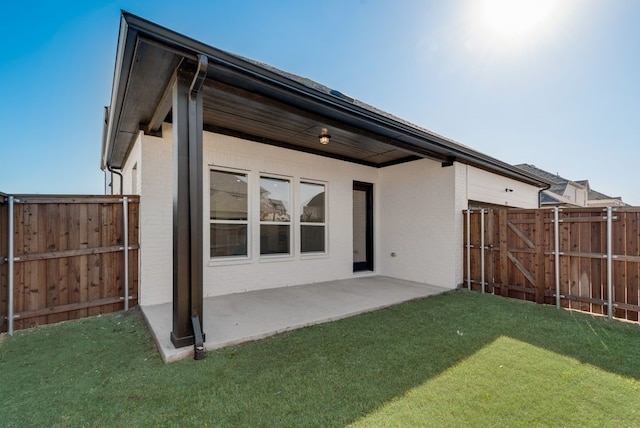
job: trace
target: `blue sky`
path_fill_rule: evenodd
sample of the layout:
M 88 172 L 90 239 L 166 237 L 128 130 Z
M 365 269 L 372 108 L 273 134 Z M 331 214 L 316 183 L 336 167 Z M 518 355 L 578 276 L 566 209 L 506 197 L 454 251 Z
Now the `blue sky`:
M 499 34 L 482 20 L 478 5 L 484 0 L 428 0 L 227 1 L 60 1 L 11 2 L 2 6 L 0 32 L 0 191 L 12 193 L 103 193 L 104 186 L 99 164 L 103 109 L 110 101 L 120 10 L 126 10 L 211 45 L 314 80 L 506 162 L 531 164 L 574 180 L 588 179 L 595 189 L 640 206 L 640 188 L 637 184 L 640 154 L 640 0 L 561 0 L 540 27 L 516 39 Z

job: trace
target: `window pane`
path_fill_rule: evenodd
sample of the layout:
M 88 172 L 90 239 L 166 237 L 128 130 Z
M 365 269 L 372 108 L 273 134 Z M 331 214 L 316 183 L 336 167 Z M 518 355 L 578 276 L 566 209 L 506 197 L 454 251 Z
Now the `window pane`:
M 301 225 L 301 253 L 312 252 L 325 252 L 325 226 L 319 226 Z
M 290 227 L 287 225 L 263 225 L 260 226 L 261 237 L 260 235 L 260 250 L 261 254 L 289 254 L 290 232 Z
M 354 190 L 353 193 L 353 261 L 355 263 L 367 262 L 367 192 L 360 190 Z
M 325 219 L 325 186 L 320 184 L 304 183 L 300 184 L 301 195 L 300 222 L 313 222 L 324 223 Z
M 247 256 L 247 224 L 210 224 L 210 257 L 237 256 Z
M 260 177 L 260 221 L 290 222 L 290 182 L 287 180 Z
M 238 220 L 242 221 L 248 219 L 247 188 L 247 175 L 238 173 L 218 171 L 210 171 L 210 218 L 213 220 Z

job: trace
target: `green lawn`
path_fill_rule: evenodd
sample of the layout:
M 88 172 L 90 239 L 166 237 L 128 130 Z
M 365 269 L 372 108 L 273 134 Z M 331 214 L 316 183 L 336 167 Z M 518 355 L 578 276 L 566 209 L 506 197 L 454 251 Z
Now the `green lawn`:
M 0 342 L 0 426 L 350 426 L 638 426 L 640 419 L 640 326 L 488 295 L 457 291 L 340 321 L 303 329 L 264 340 L 208 353 L 204 361 L 188 360 L 168 365 L 161 363 L 138 311 L 108 315 L 20 332 Z

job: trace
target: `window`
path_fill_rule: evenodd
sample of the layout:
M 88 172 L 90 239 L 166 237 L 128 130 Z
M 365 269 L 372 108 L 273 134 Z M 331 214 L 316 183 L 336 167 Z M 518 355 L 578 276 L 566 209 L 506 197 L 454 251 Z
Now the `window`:
M 290 231 L 291 221 L 290 211 L 291 191 L 290 181 L 285 179 L 265 177 L 260 177 L 260 255 L 279 254 L 290 254 L 290 249 L 291 235 Z
M 300 227 L 301 253 L 322 252 L 326 251 L 325 237 L 326 223 L 325 186 L 323 184 L 300 182 L 300 197 L 301 201 L 300 214 Z
M 292 246 L 294 232 L 292 227 L 297 225 L 292 217 L 293 213 L 299 217 L 300 254 L 323 253 L 327 252 L 326 204 L 325 200 L 326 184 L 303 181 L 299 182 L 300 200 L 293 201 L 292 179 L 270 176 L 259 176 L 259 193 L 254 190 L 249 192 L 249 173 L 223 169 L 210 169 L 210 258 L 247 258 L 252 254 L 251 241 L 258 245 L 258 236 L 252 234 L 259 221 L 259 254 L 265 256 L 292 255 L 295 251 Z M 259 211 L 255 199 L 259 194 Z M 298 208 L 292 209 L 294 201 Z M 255 210 L 248 208 L 254 206 Z M 250 226 L 253 222 L 254 228 Z
M 248 256 L 248 251 L 248 195 L 247 174 L 226 171 L 210 170 L 210 257 Z

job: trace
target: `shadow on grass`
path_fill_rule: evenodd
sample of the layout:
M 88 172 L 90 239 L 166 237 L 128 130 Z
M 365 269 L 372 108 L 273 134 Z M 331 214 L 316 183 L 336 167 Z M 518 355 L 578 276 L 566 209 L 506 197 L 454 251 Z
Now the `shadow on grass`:
M 68 340 L 75 333 L 74 348 L 61 357 L 51 353 L 21 360 L 19 353 L 39 352 L 20 337 L 0 345 L 0 373 L 4 371 L 1 395 L 10 398 L 0 417 L 11 425 L 39 425 L 118 425 L 125 417 L 129 425 L 150 426 L 162 425 L 283 426 L 342 426 L 354 422 L 469 358 L 502 335 L 631 378 L 640 380 L 640 330 L 638 326 L 503 298 L 458 291 L 432 297 L 376 312 L 292 332 L 261 341 L 209 352 L 205 361 L 186 361 L 162 365 L 138 316 L 103 317 L 102 321 L 84 321 L 84 329 L 68 331 L 71 327 L 45 328 L 54 336 L 65 333 L 52 341 Z M 117 320 L 124 325 L 120 331 L 112 327 Z M 61 350 L 69 344 L 59 343 Z

